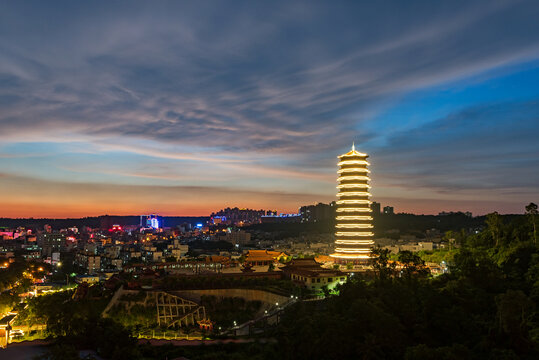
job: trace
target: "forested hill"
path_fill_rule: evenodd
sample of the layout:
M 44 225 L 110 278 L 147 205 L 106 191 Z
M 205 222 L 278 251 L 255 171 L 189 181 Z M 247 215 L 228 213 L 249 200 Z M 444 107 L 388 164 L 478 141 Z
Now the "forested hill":
M 375 236 L 381 236 L 389 230 L 397 230 L 402 234 L 406 234 L 423 233 L 428 230 L 432 229 L 436 229 L 442 232 L 451 231 L 460 231 L 461 229 L 472 230 L 480 230 L 484 225 L 486 216 L 470 217 L 463 214 L 439 215 L 392 214 L 381 214 L 375 216 L 373 221 Z M 257 224 L 244 228 L 247 230 L 256 231 L 281 232 L 287 236 L 297 236 L 303 233 L 333 233 L 335 224 L 334 220 L 328 220 L 319 222 L 305 223 L 279 223 Z M 500 215 L 502 223 L 510 223 L 514 221 L 525 221 L 525 215 Z

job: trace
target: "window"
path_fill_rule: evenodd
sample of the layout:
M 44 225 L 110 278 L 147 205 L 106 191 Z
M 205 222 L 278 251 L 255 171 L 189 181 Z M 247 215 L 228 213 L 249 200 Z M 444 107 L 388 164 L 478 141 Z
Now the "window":
M 328 282 L 332 282 L 333 280 L 333 278 L 328 278 Z

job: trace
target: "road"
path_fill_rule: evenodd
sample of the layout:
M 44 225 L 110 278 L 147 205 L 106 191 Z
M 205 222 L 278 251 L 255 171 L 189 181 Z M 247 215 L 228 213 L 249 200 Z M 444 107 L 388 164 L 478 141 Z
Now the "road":
M 0 359 L 4 359 L 31 360 L 35 357 L 42 354 L 46 351 L 48 342 L 40 340 L 36 340 L 30 342 L 12 343 L 5 349 L 0 349 Z

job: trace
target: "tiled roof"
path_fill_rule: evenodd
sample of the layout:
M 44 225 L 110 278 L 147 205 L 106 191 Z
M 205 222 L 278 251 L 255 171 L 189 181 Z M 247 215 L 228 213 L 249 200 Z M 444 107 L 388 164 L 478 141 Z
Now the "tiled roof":
M 338 270 L 323 268 L 313 259 L 294 259 L 289 263 L 285 266 L 280 269 L 284 272 L 296 274 L 308 277 L 331 276 L 339 277 L 340 276 L 345 276 L 346 274 Z

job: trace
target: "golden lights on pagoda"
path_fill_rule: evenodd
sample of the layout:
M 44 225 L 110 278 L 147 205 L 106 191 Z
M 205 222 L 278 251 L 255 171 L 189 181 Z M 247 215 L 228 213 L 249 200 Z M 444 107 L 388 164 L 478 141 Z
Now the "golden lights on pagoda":
M 370 172 L 367 167 L 371 164 L 367 161 L 368 155 L 357 151 L 353 145 L 352 150 L 345 154 L 339 156 L 338 184 L 337 205 L 335 253 L 331 255 L 337 261 L 346 262 L 365 261 L 370 259 L 373 245 L 372 221 L 370 203 L 371 205 L 368 181 L 370 180 L 368 175 Z

